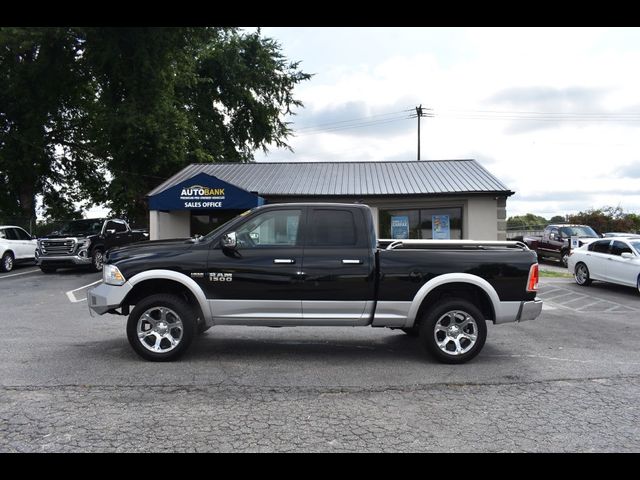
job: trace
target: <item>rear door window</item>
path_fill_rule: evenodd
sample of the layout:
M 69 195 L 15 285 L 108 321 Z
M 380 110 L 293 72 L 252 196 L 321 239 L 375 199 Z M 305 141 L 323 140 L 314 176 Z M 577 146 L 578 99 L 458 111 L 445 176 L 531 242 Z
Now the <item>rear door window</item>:
M 320 247 L 351 247 L 355 246 L 357 242 L 356 227 L 355 220 L 352 212 L 348 210 L 320 209 L 314 209 L 309 223 L 311 232 L 311 237 L 308 245 Z
M 589 250 L 598 253 L 608 254 L 609 252 L 609 246 L 611 242 L 610 240 L 605 240 L 607 241 L 600 241 L 594 242 L 589 246 Z

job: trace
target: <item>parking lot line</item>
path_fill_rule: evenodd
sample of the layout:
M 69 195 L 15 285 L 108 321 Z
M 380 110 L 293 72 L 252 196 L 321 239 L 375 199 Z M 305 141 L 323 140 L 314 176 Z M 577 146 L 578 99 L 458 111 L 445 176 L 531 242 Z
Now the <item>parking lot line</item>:
M 86 297 L 79 299 L 79 300 L 75 298 L 74 292 L 79 291 L 96 284 L 102 282 L 102 279 L 96 281 L 78 288 L 66 292 L 66 294 L 68 298 L 71 303 L 77 303 L 88 300 L 87 299 Z
M 40 269 L 36 269 L 32 270 L 23 272 L 6 275 L 0 276 L 0 279 L 22 275 L 28 274 L 31 273 L 40 272 Z

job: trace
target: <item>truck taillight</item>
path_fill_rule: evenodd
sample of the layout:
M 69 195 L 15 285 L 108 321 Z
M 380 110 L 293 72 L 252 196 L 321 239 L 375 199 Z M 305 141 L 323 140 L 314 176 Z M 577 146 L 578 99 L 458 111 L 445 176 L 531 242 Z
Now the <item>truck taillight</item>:
M 538 288 L 539 272 L 538 267 L 538 263 L 534 263 L 536 264 L 531 265 L 528 278 L 527 287 L 527 292 L 537 292 Z

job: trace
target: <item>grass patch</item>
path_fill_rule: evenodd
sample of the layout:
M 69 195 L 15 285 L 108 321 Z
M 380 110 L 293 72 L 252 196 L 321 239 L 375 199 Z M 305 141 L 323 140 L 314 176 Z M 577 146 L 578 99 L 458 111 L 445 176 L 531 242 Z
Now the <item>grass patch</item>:
M 573 278 L 573 275 L 568 273 L 552 271 L 544 270 L 539 270 L 539 275 L 540 277 L 561 278 Z

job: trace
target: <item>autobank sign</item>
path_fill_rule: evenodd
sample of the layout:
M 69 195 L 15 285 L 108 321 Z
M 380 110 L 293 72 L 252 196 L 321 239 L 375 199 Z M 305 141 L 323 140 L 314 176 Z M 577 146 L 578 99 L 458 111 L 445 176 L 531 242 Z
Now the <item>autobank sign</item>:
M 200 185 L 194 185 L 187 187 L 181 189 L 180 200 L 184 202 L 185 208 L 222 208 L 223 202 L 225 199 L 225 188 L 216 188 Z
M 264 204 L 264 199 L 254 193 L 249 192 L 237 186 L 233 185 L 218 178 L 204 173 L 201 173 L 195 176 L 169 188 L 155 195 L 149 196 L 149 210 L 171 211 L 176 210 L 233 209 L 247 209 Z

